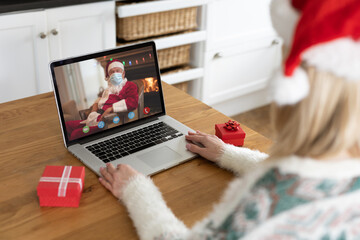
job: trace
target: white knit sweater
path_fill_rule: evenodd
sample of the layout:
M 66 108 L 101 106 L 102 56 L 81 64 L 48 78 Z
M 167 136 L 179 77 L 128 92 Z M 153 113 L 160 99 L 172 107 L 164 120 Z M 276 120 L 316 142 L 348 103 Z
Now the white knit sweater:
M 127 208 L 141 239 L 305 239 L 360 239 L 360 159 L 355 159 L 336 161 L 321 161 L 293 156 L 268 163 L 265 159 L 269 156 L 258 151 L 226 145 L 224 152 L 219 160 L 219 165 L 241 176 L 231 182 L 220 202 L 208 216 L 190 229 L 185 226 L 183 222 L 176 218 L 163 199 L 161 194 L 150 178 L 140 175 L 130 180 L 124 189 L 123 202 Z

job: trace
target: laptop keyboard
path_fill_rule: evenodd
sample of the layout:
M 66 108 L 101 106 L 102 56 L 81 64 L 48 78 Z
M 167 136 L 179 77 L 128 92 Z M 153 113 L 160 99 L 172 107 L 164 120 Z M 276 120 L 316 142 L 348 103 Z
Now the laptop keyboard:
M 166 124 L 161 122 L 122 135 L 85 147 L 104 162 L 106 163 L 134 153 L 142 150 L 173 139 L 183 135 L 183 134 Z

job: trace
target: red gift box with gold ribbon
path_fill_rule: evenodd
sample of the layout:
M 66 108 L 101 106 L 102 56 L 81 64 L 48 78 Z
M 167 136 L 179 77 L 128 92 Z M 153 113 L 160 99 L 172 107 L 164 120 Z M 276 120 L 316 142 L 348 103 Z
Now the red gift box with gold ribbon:
M 85 168 L 81 166 L 46 166 L 41 178 L 37 187 L 37 193 L 39 198 L 40 206 L 65 207 L 78 207 L 84 185 Z
M 231 144 L 237 146 L 242 146 L 244 145 L 244 141 L 246 134 L 241 128 L 239 123 L 238 122 L 229 120 L 228 122 L 220 124 L 215 124 L 215 134 L 226 143 Z

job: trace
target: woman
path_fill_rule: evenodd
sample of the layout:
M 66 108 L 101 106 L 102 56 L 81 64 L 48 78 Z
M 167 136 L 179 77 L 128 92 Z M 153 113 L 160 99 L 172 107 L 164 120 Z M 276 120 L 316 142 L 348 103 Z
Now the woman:
M 116 169 L 110 164 L 101 170 L 103 177 L 99 181 L 125 204 L 141 239 L 346 239 L 360 239 L 360 233 L 360 63 L 359 40 L 360 18 L 360 4 L 358 0 L 314 0 L 302 1 L 292 0 L 293 11 L 300 16 L 296 26 L 296 31 L 280 29 L 279 32 L 294 33 L 283 38 L 292 40 L 292 47 L 284 67 L 284 76 L 279 76 L 273 81 L 272 86 L 275 102 L 272 106 L 272 117 L 275 133 L 273 146 L 270 155 L 244 148 L 239 148 L 225 144 L 216 137 L 201 132 L 191 133 L 185 137 L 191 141 L 200 142 L 204 148 L 188 143 L 186 148 L 221 166 L 242 176 L 230 184 L 221 201 L 210 215 L 190 229 L 177 219 L 166 205 L 159 192 L 150 179 L 140 174 L 127 165 L 119 165 Z M 276 0 L 272 5 L 272 13 L 277 14 L 277 10 L 290 6 L 290 0 Z

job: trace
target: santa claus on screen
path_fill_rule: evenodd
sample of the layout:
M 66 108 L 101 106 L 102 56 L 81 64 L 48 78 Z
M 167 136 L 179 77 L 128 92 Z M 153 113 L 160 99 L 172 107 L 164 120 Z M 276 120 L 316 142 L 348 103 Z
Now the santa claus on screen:
M 137 108 L 138 104 L 138 91 L 137 86 L 135 83 L 127 81 L 125 77 L 125 72 L 124 65 L 120 61 L 115 59 L 109 62 L 108 63 L 105 70 L 106 74 L 106 79 L 108 86 L 101 95 L 94 103 L 91 108 L 91 112 L 88 116 L 86 120 L 79 120 L 69 121 L 65 122 L 68 135 L 70 141 L 101 130 L 99 127 L 99 122 L 103 120 L 105 116 L 109 115 L 110 113 L 125 112 L 131 111 Z M 84 130 L 84 126 L 88 126 L 85 132 Z

